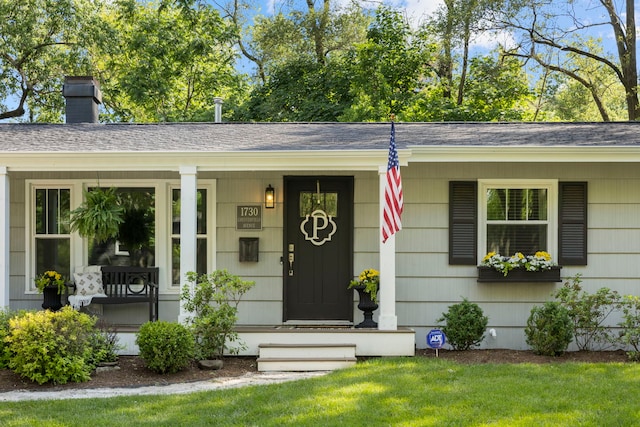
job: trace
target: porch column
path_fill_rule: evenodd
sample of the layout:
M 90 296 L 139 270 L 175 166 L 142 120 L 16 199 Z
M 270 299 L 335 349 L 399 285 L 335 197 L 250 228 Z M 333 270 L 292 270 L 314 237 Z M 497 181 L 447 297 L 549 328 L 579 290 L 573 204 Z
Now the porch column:
M 0 235 L 2 236 L 0 242 L 0 308 L 9 308 L 10 302 L 10 268 L 9 264 L 10 244 L 10 221 L 9 176 L 6 166 L 0 166 Z
M 182 166 L 179 171 L 181 178 L 180 205 L 180 271 L 181 285 L 187 283 L 187 272 L 196 271 L 197 262 L 196 258 L 197 238 L 197 167 L 193 166 Z M 179 323 L 185 323 L 189 313 L 184 309 L 182 300 L 180 301 L 180 312 L 178 318 Z
M 386 175 L 386 167 L 381 167 L 379 171 L 379 225 L 378 229 L 379 239 L 380 291 L 379 289 L 379 305 L 378 330 L 397 330 L 396 301 L 396 288 L 395 281 L 396 277 L 395 248 L 395 234 L 389 237 L 385 243 L 382 243 L 382 226 L 385 195 Z

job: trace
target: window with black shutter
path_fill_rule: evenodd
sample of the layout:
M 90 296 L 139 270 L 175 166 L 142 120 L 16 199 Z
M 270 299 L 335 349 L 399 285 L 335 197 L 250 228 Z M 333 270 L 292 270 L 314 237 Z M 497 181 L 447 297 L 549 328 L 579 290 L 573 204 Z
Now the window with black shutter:
M 558 263 L 561 265 L 587 265 L 587 182 L 561 182 L 559 185 L 559 224 L 558 228 L 559 242 L 559 252 Z
M 518 251 L 528 255 L 540 251 L 549 251 L 559 265 L 587 265 L 587 182 L 578 182 L 522 181 L 515 183 L 488 180 L 480 183 L 473 181 L 451 181 L 449 199 L 449 263 L 453 265 L 476 265 L 478 261 L 478 238 L 486 252 L 494 251 L 509 257 Z M 552 253 L 556 250 L 555 237 L 552 233 L 553 228 L 553 209 L 558 209 L 557 253 Z M 479 187 L 483 187 L 480 199 L 478 194 Z M 484 210 L 478 213 L 479 205 Z
M 450 181 L 449 220 L 449 264 L 473 265 L 477 264 L 477 182 L 473 181 Z

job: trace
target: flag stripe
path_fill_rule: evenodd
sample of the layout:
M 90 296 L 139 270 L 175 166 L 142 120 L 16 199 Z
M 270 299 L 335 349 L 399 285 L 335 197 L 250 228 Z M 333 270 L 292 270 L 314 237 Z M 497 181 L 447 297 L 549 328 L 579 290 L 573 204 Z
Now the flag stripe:
M 382 242 L 386 242 L 389 237 L 401 229 L 401 217 L 403 210 L 403 195 L 401 179 L 399 162 L 395 140 L 395 130 L 394 121 L 391 124 L 391 133 L 389 149 L 389 153 L 384 194 L 384 201 L 382 231 Z

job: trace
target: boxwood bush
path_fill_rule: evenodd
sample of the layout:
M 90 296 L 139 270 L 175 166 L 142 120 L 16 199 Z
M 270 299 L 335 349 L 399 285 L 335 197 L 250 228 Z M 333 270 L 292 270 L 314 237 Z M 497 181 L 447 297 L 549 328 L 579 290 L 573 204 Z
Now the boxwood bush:
M 532 348 L 536 354 L 551 356 L 556 356 L 562 354 L 567 348 L 573 337 L 573 324 L 567 309 L 559 303 L 554 301 L 550 301 L 541 306 L 536 306 L 532 309 L 525 329 L 526 341 Z
M 154 322 L 147 322 L 141 326 L 136 338 L 136 343 L 139 348 L 139 354 L 149 369 L 155 372 L 163 374 L 168 373 L 175 373 L 185 368 L 193 361 L 195 344 L 192 332 L 186 327 L 178 323 L 162 321 L 156 321 Z
M 477 304 L 469 302 L 465 297 L 462 302 L 448 307 L 448 311 L 442 315 L 443 316 L 436 321 L 445 323 L 442 329 L 450 345 L 456 350 L 467 350 L 477 345 L 484 339 L 484 335 L 488 322 L 488 317 L 484 316 L 482 309 Z

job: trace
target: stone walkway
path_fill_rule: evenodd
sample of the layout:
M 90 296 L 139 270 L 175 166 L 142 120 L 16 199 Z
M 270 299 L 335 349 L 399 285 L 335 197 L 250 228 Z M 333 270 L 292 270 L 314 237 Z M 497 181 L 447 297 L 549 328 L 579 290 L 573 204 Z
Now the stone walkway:
M 241 377 L 220 378 L 215 380 L 173 384 L 167 385 L 120 388 L 73 389 L 54 391 L 13 391 L 0 393 L 0 402 L 12 402 L 33 400 L 104 398 L 117 396 L 182 394 L 205 391 L 233 388 L 255 385 L 262 385 L 278 383 L 322 376 L 328 373 L 327 371 L 314 372 L 269 372 L 249 373 Z

